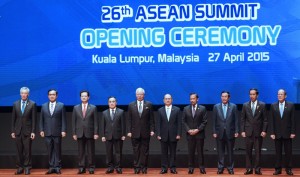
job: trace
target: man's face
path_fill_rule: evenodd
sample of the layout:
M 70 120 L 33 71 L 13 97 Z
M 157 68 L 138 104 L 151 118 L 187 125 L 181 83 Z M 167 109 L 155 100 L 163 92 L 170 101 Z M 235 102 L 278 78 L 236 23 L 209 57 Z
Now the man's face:
M 168 106 L 170 106 L 171 105 L 173 100 L 172 99 L 171 95 L 167 94 L 166 96 L 165 94 L 164 100 L 163 100 L 165 105 Z
M 86 92 L 82 92 L 81 95 L 81 99 L 82 103 L 87 103 L 89 99 L 88 93 Z
M 283 90 L 279 90 L 278 93 L 277 97 L 278 95 L 278 101 L 280 102 L 284 102 L 286 98 L 286 96 Z
M 144 100 L 144 95 L 146 95 L 142 92 L 137 92 L 136 95 L 137 100 L 140 101 Z
M 25 101 L 26 100 L 28 99 L 29 93 L 27 91 L 23 90 L 20 92 L 21 99 Z
M 198 99 L 195 94 L 191 94 L 193 95 L 190 95 L 190 104 L 194 106 L 195 105 L 197 104 L 198 100 Z
M 57 98 L 57 94 L 55 90 L 54 92 L 53 90 L 48 93 L 48 98 L 50 102 L 55 102 Z
M 249 94 L 251 102 L 255 102 L 257 100 L 258 96 L 255 90 L 251 90 Z
M 221 96 L 221 100 L 223 104 L 227 104 L 229 100 L 229 96 L 228 93 L 222 93 Z
M 117 103 L 115 98 L 110 98 L 108 101 L 109 108 L 112 109 L 116 108 Z

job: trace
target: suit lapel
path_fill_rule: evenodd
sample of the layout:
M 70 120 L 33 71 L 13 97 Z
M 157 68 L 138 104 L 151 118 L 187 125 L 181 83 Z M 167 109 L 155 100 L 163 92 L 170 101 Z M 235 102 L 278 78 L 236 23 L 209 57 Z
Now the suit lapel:
M 164 120 L 165 118 L 167 122 L 171 120 L 168 120 L 168 119 L 165 107 L 163 107 L 163 111 L 162 109 L 163 113 Z M 171 109 L 170 116 L 169 118 L 171 118 L 171 115 L 172 111 Z
M 222 114 L 222 118 L 225 119 L 225 117 L 223 111 L 222 102 L 218 107 L 218 111 L 221 116 Z

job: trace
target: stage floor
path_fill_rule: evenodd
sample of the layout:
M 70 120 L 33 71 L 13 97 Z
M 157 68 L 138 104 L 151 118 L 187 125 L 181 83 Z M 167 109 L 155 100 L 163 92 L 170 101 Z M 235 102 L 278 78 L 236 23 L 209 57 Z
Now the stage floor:
M 148 174 L 138 174 L 140 175 L 133 174 L 133 170 L 129 168 L 124 168 L 123 170 L 123 174 L 115 174 L 117 173 L 109 174 L 105 174 L 106 169 L 102 168 L 97 168 L 94 175 L 91 175 L 87 173 L 83 175 L 78 175 L 82 177 L 87 176 L 95 176 L 99 177 L 104 176 L 124 176 L 128 177 L 145 176 L 149 177 L 166 176 L 172 176 L 185 177 L 196 176 L 217 177 L 228 177 L 233 175 L 228 175 L 227 171 L 224 171 L 224 174 L 220 175 L 216 175 L 217 169 L 213 168 L 206 168 L 207 174 L 203 175 L 199 173 L 199 169 L 195 169 L 195 171 L 193 175 L 191 175 L 187 174 L 187 169 L 185 168 L 177 168 L 178 174 L 173 174 L 169 173 L 165 174 L 159 174 L 160 170 L 159 168 L 149 168 L 148 170 Z M 30 175 L 26 175 L 29 176 L 37 177 L 41 176 L 45 177 L 46 176 L 57 176 L 64 177 L 77 176 L 77 174 L 78 169 L 62 169 L 62 174 L 60 175 L 52 174 L 54 175 L 45 175 L 46 170 L 48 169 L 32 169 Z M 0 176 L 7 177 L 12 176 L 16 177 L 16 175 L 14 175 L 15 169 L 0 169 Z M 266 169 L 262 169 L 262 171 L 263 175 L 260 177 L 274 177 L 273 173 L 275 169 L 267 168 Z M 237 168 L 234 170 L 235 174 L 233 176 L 238 177 L 245 177 L 244 173 L 245 169 L 241 168 Z M 300 176 L 300 168 L 296 168 L 298 169 L 293 169 L 294 176 Z M 283 174 L 277 176 L 287 176 L 283 168 Z M 256 176 L 256 177 L 259 175 L 247 175 L 247 177 Z

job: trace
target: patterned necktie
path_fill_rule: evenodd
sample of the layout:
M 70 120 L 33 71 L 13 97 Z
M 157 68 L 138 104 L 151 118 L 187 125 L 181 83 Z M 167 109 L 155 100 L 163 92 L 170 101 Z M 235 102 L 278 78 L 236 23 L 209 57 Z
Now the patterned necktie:
M 283 103 L 280 103 L 280 115 L 282 119 L 283 115 L 283 111 L 284 111 L 283 107 Z
M 195 105 L 193 105 L 192 110 L 192 115 L 194 119 L 195 113 Z
M 111 113 L 110 117 L 111 115 L 111 120 L 113 120 L 115 115 L 115 113 L 114 109 L 111 109 Z
M 83 118 L 85 118 L 86 114 L 86 104 L 84 104 L 83 111 Z
M 50 111 L 51 117 L 53 115 L 54 109 L 54 105 L 55 104 L 51 103 L 50 107 Z
M 170 108 L 168 106 L 166 112 L 167 114 L 167 118 L 169 122 L 170 116 Z
M 139 101 L 139 105 L 138 110 L 140 118 L 142 114 L 143 109 L 142 111 L 142 103 L 143 102 Z
M 252 108 L 251 106 L 252 112 L 253 117 L 255 113 L 255 104 L 256 103 L 252 102 Z
M 227 111 L 227 105 L 225 104 L 223 104 L 223 111 L 224 119 L 226 119 Z
M 22 105 L 21 109 L 22 115 L 24 113 L 25 107 L 25 103 L 27 102 L 23 101 L 22 100 Z

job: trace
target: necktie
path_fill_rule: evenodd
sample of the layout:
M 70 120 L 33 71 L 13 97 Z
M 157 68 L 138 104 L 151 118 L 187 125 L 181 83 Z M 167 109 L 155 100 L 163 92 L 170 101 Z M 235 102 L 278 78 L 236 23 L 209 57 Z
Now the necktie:
M 111 115 L 111 120 L 115 119 L 114 118 L 115 113 L 114 109 L 111 110 L 111 114 L 110 117 Z
M 143 102 L 139 101 L 139 105 L 138 110 L 140 118 L 142 114 L 143 109 L 142 111 L 142 103 Z
M 283 103 L 280 103 L 280 115 L 282 119 L 283 115 L 283 109 L 284 111 L 283 107 Z
M 192 110 L 192 115 L 194 118 L 195 114 L 195 105 L 193 105 Z
M 227 105 L 225 103 L 223 106 L 223 114 L 225 119 L 226 119 L 227 109 Z
M 86 114 L 86 104 L 84 104 L 83 111 L 83 118 L 85 118 Z
M 252 112 L 253 117 L 255 113 L 255 104 L 256 103 L 252 102 L 252 108 L 251 106 Z
M 170 114 L 170 108 L 168 106 L 166 112 L 167 114 L 167 118 L 169 122 Z
M 50 107 L 50 111 L 51 117 L 53 115 L 54 109 L 54 105 L 55 104 L 51 103 Z
M 23 115 L 25 108 L 25 101 L 22 101 L 22 104 L 21 111 Z

